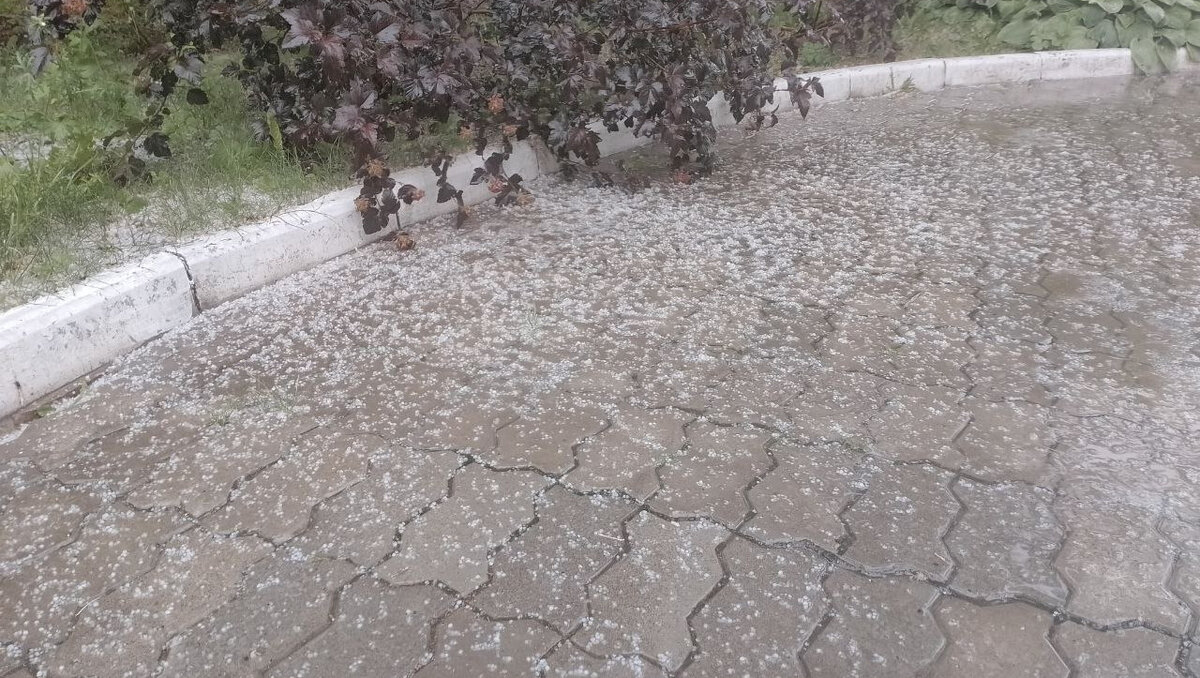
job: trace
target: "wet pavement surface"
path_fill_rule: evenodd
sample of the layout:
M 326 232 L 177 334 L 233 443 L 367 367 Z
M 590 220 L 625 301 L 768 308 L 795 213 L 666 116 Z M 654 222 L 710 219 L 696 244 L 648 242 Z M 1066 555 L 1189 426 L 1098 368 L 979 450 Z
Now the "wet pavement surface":
M 637 194 L 545 183 L 528 210 L 482 213 L 465 232 L 434 224 L 417 229 L 418 250 L 403 253 L 384 242 L 233 302 L 129 356 L 75 400 L 0 441 L 0 676 L 534 676 L 1195 676 L 1200 674 L 1200 412 L 1200 89 L 1183 80 L 1139 80 L 918 94 L 833 106 L 730 145 L 718 176 L 694 186 L 662 186 Z

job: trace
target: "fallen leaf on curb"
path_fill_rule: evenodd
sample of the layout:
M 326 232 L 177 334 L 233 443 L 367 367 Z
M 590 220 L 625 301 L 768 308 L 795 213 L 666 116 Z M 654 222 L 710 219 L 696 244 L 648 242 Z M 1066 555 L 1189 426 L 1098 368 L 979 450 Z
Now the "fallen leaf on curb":
M 416 245 L 416 241 L 406 232 L 402 232 L 397 235 L 396 240 L 396 246 L 399 251 L 406 251 L 414 249 Z

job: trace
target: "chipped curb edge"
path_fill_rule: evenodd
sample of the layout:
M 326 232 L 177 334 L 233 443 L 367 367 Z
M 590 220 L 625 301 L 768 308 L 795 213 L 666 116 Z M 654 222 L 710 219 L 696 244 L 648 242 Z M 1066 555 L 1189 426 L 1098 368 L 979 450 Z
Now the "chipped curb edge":
M 332 193 L 263 222 L 207 236 L 99 274 L 54 295 L 47 296 L 0 314 L 0 418 L 8 417 L 54 397 L 123 354 L 191 320 L 200 313 L 286 277 L 352 251 L 395 232 L 395 225 L 374 235 L 364 235 L 353 203 L 357 187 Z M 820 77 L 826 97 L 814 101 L 814 108 L 847 99 L 878 96 L 911 87 L 928 93 L 948 87 L 1134 75 L 1135 70 L 1129 49 L 1104 49 L 1012 54 L 908 61 L 835 69 L 808 74 Z M 524 142 L 517 144 L 505 168 L 530 180 L 557 170 L 555 162 L 543 148 Z M 450 181 L 465 188 L 464 201 L 476 205 L 491 197 L 486 186 L 467 186 L 476 161 L 473 153 L 460 155 L 450 169 Z M 402 224 L 408 225 L 450 213 L 455 205 L 426 199 L 401 212 Z M 609 133 L 597 127 L 602 136 L 601 151 L 605 157 L 649 143 L 627 132 Z M 436 194 L 433 175 L 423 167 L 397 172 L 396 179 Z M 718 127 L 736 124 L 723 100 L 710 102 Z M 791 107 L 787 91 L 779 93 L 775 105 L 782 111 Z M 1182 52 L 1180 70 L 1200 69 Z

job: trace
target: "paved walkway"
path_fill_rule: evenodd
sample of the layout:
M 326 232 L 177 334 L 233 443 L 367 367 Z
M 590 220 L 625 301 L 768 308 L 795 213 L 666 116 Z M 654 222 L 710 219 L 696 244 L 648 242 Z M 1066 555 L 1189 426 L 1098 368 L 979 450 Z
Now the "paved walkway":
M 839 105 L 736 144 L 718 176 L 694 187 L 665 186 L 630 197 L 578 186 L 543 187 L 532 209 L 480 215 L 468 231 L 423 227 L 414 253 L 377 245 L 230 304 L 129 357 L 78 399 L 0 443 L 0 676 L 492 676 L 1122 677 L 1200 675 L 1200 650 L 1191 650 L 1200 610 L 1200 97 L 1173 81 L 965 91 Z

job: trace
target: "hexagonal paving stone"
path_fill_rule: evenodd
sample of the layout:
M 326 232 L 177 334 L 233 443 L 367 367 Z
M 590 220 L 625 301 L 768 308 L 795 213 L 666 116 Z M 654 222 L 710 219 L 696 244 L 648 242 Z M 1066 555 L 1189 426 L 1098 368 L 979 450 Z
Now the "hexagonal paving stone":
M 1035 404 L 1022 402 L 987 402 L 970 398 L 965 404 L 971 415 L 971 421 L 955 443 L 965 456 L 962 469 L 973 476 L 986 480 L 997 481 L 1019 480 L 1044 487 L 1052 487 L 1058 475 L 1049 462 L 1050 451 L 1057 441 L 1045 408 Z
M 298 644 L 328 625 L 334 593 L 354 576 L 354 566 L 341 561 L 305 561 L 301 559 L 273 558 L 256 565 L 246 576 L 239 596 L 216 611 L 199 624 L 173 638 L 167 647 L 167 656 L 155 676 L 185 678 L 200 676 L 232 678 L 257 674 L 286 656 Z M 256 619 L 259 623 L 247 625 L 246 619 Z
M 976 323 L 971 319 L 971 314 L 980 303 L 973 293 L 973 289 L 954 284 L 932 285 L 927 284 L 917 289 L 915 294 L 906 301 L 900 319 L 909 324 L 933 327 L 950 327 L 962 330 L 971 330 L 976 328 Z
M 466 609 L 460 609 L 453 612 L 436 626 L 432 661 L 418 670 L 415 675 L 420 678 L 474 676 L 494 676 L 498 678 L 534 675 L 542 659 L 561 638 L 541 624 L 529 620 L 488 621 Z
M 733 371 L 728 377 L 708 390 L 701 408 L 706 416 L 713 421 L 726 425 L 751 424 L 762 426 L 779 427 L 787 421 L 787 405 L 803 389 L 803 376 L 810 368 L 810 361 L 779 358 L 765 359 L 754 357 L 744 357 L 730 364 Z
M 807 540 L 830 551 L 836 551 L 845 531 L 839 515 L 853 495 L 864 487 L 860 471 L 864 456 L 838 443 L 802 446 L 781 445 L 772 450 L 779 465 L 747 493 L 755 514 L 742 528 L 745 533 L 765 542 L 779 544 Z
M 491 550 L 501 545 L 535 518 L 534 507 L 535 495 L 551 481 L 540 475 L 523 471 L 493 472 L 474 463 L 454 477 L 451 496 L 403 528 L 399 547 L 393 555 L 376 568 L 377 575 L 394 584 L 411 584 L 439 581 L 465 595 L 487 581 Z
M 0 609 L 0 640 L 10 640 L 31 647 L 39 647 L 60 642 L 69 631 L 79 614 L 105 592 L 121 586 L 131 579 L 147 572 L 158 562 L 161 544 L 191 525 L 173 511 L 141 512 L 118 506 L 108 506 L 85 521 L 76 540 L 42 558 L 31 561 L 8 577 L 0 579 Z
M 523 415 L 498 430 L 496 448 L 480 453 L 480 457 L 491 466 L 502 469 L 535 468 L 545 473 L 555 475 L 569 471 L 575 463 L 573 447 L 586 439 L 599 433 L 608 425 L 607 414 L 597 406 L 561 399 L 557 401 L 542 404 L 534 411 Z
M 945 540 L 959 564 L 952 582 L 954 588 L 975 597 L 998 600 L 1022 595 L 1055 607 L 1066 603 L 1067 588 L 1053 565 L 1065 533 L 1051 507 L 1053 492 L 1020 484 L 987 485 L 961 479 L 954 488 L 966 506 L 966 511 Z
M 449 491 L 448 482 L 463 460 L 453 453 L 429 453 L 391 446 L 374 449 L 370 457 L 370 470 L 364 481 L 317 505 L 311 525 L 288 544 L 309 554 L 333 558 L 345 558 L 363 566 L 375 565 L 395 549 L 398 528 L 415 518 L 419 512 L 447 495 Z
M 839 569 L 829 577 L 824 585 L 831 602 L 831 616 L 804 652 L 803 660 L 813 678 L 868 678 L 913 676 L 935 658 L 943 644 L 943 638 L 932 616 L 931 607 L 938 595 L 937 590 L 925 583 L 898 578 L 868 579 Z
M 941 538 L 960 511 L 960 505 L 948 488 L 953 476 L 947 471 L 924 465 L 891 465 L 870 479 L 867 492 L 842 516 L 855 540 L 845 554 L 848 558 L 878 572 L 917 571 L 942 580 L 950 573 L 953 562 Z
M 887 401 L 882 411 L 871 419 L 867 425 L 876 443 L 873 449 L 882 455 L 891 459 L 905 461 L 935 461 L 947 466 L 958 467 L 964 456 L 953 445 L 954 440 L 969 422 L 970 415 L 960 404 L 962 393 L 952 389 L 934 386 L 905 386 L 890 384 L 883 388 Z
M 969 335 L 965 330 L 943 327 L 904 327 L 899 330 L 897 344 L 891 352 L 890 359 L 895 368 L 887 376 L 905 383 L 939 385 L 962 390 L 970 388 L 970 380 L 962 369 L 976 359 L 976 351 L 968 341 Z
M 931 678 L 961 678 L 966 675 L 981 678 L 1011 678 L 1016 675 L 1031 678 L 1065 678 L 1070 673 L 1051 645 L 1047 637 L 1052 621 L 1051 614 L 1020 603 L 982 607 L 961 600 L 946 598 L 938 605 L 935 612 L 948 636 L 948 646 L 935 665 L 922 675 Z
M 133 422 L 154 412 L 160 403 L 179 392 L 176 387 L 150 381 L 140 381 L 133 390 L 115 380 L 100 380 L 92 385 L 83 396 L 57 404 L 50 416 L 38 418 L 29 423 L 18 438 L 0 447 L 0 459 L 10 460 L 23 459 L 35 460 L 44 468 L 55 468 L 71 458 L 85 444 L 126 428 Z
M 51 480 L 33 477 L 28 482 L 15 488 L 15 493 L 6 498 L 0 518 L 0 576 L 16 571 L 22 561 L 74 540 L 87 514 L 100 508 L 103 498 L 89 490 L 63 486 Z
M 722 569 L 716 554 L 716 546 L 728 536 L 727 531 L 715 525 L 701 522 L 672 523 L 642 512 L 627 525 L 631 549 L 588 586 L 593 614 L 573 640 L 596 655 L 642 654 L 655 660 L 670 670 L 677 669 L 693 649 L 686 617 L 703 601 L 721 579 Z
M 272 552 L 270 547 L 256 537 L 226 538 L 195 529 L 168 542 L 158 565 L 153 570 L 95 601 L 81 612 L 77 623 L 70 635 L 45 661 L 51 675 L 87 675 L 102 678 L 129 675 L 149 675 L 169 637 L 197 623 L 234 596 L 244 568 Z
M 367 475 L 370 455 L 386 444 L 375 435 L 347 434 L 334 430 L 318 429 L 302 437 L 287 456 L 234 490 L 227 504 L 205 519 L 205 523 L 216 531 L 225 533 L 248 530 L 277 542 L 285 541 L 297 535 L 309 525 L 313 508 L 322 502 L 361 481 Z
M 798 653 L 819 622 L 826 606 L 826 597 L 819 581 L 826 567 L 825 561 L 803 551 L 764 548 L 737 538 L 720 554 L 730 573 L 727 584 L 706 603 L 692 620 L 697 649 L 694 661 L 680 674 L 688 677 L 744 675 L 761 677 L 802 675 Z
M 1052 400 L 1047 390 L 1044 369 L 1049 365 L 1042 353 L 1045 348 L 1015 340 L 1001 340 L 974 338 L 970 341 L 976 351 L 976 359 L 963 368 L 974 386 L 971 392 L 973 398 L 990 401 L 1021 400 L 1048 406 Z
M 660 488 L 656 469 L 683 446 L 683 426 L 692 417 L 674 410 L 645 410 L 626 408 L 618 413 L 611 427 L 577 447 L 578 467 L 566 476 L 563 482 L 569 486 L 583 490 L 617 490 L 625 492 L 637 499 L 644 500 Z
M 825 362 L 831 368 L 841 371 L 865 371 L 883 375 L 890 374 L 894 368 L 891 359 L 893 351 L 900 339 L 896 331 L 900 326 L 898 322 L 889 318 L 839 312 L 830 319 L 834 329 L 819 347 Z
M 792 433 L 802 440 L 815 442 L 824 441 L 843 441 L 861 446 L 869 441 L 865 423 L 880 410 L 884 401 L 879 388 L 884 379 L 862 372 L 838 372 L 830 370 L 812 370 L 805 375 L 803 391 L 787 402 L 785 407 Z
M 1068 607 L 1070 611 L 1101 624 L 1132 620 L 1150 621 L 1180 632 L 1184 629 L 1189 612 L 1182 602 L 1167 589 L 1177 549 L 1155 530 L 1155 516 L 1130 507 L 1092 506 L 1082 505 L 1068 508 L 1064 513 L 1069 533 L 1056 562 L 1057 568 L 1073 591 Z
M 624 546 L 620 523 L 636 509 L 636 505 L 623 499 L 600 496 L 580 496 L 560 487 L 553 487 L 537 501 L 538 520 L 524 533 L 500 549 L 493 559 L 493 580 L 472 599 L 473 604 L 490 616 L 496 618 L 531 617 L 547 621 L 565 634 L 587 616 L 586 584 L 621 552 Z
M 146 469 L 144 482 L 128 496 L 129 502 L 137 508 L 181 507 L 193 516 L 201 516 L 226 503 L 234 486 L 246 477 L 276 462 L 289 452 L 292 438 L 313 425 L 295 421 L 282 427 L 260 424 L 214 427 L 207 430 L 195 440 L 176 449 L 169 457 Z
M 392 678 L 409 675 L 427 659 L 432 623 L 455 604 L 453 598 L 431 586 L 410 586 L 394 587 L 367 576 L 351 584 L 341 595 L 336 615 L 329 627 L 297 650 L 267 674 L 271 678 L 322 678 L 351 675 L 363 678 Z
M 122 494 L 146 482 L 154 467 L 178 451 L 190 445 L 211 422 L 204 414 L 182 407 L 157 410 L 153 419 L 132 422 L 129 426 L 90 441 L 76 449 L 71 456 L 52 469 L 53 476 L 66 484 L 94 486 L 108 492 Z
M 593 657 L 569 643 L 564 643 L 555 649 L 543 662 L 543 678 L 666 678 L 667 674 L 660 668 L 644 658 L 639 656 L 604 658 Z
M 1053 636 L 1057 647 L 1075 669 L 1074 675 L 1080 678 L 1176 678 L 1175 659 L 1180 646 L 1177 640 L 1146 629 L 1136 628 L 1101 632 L 1068 621 L 1056 627 Z
M 687 447 L 667 461 L 659 472 L 663 487 L 649 502 L 652 508 L 671 517 L 708 517 L 729 527 L 735 526 L 750 512 L 743 493 L 753 480 L 771 466 L 772 462 L 765 448 L 771 436 L 760 431 L 719 426 L 706 422 L 696 422 L 687 427 Z

